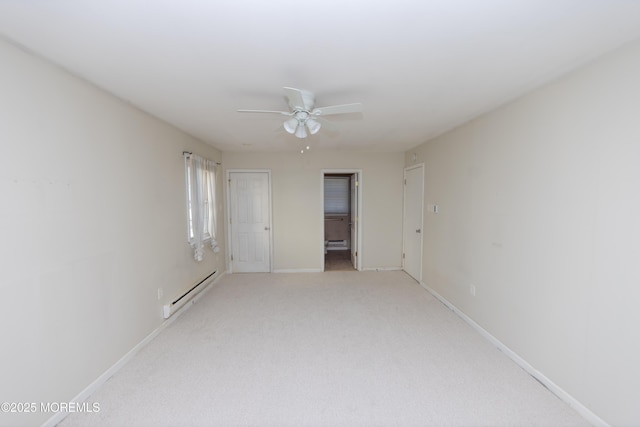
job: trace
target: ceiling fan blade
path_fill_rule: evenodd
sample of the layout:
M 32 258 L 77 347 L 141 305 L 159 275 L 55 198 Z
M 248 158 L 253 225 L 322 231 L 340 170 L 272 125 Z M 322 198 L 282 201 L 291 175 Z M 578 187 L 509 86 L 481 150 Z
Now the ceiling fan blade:
M 289 112 L 280 111 L 266 110 L 254 110 L 242 109 L 238 109 L 237 112 L 250 113 L 266 113 L 279 114 L 289 116 L 293 114 Z
M 314 117 L 313 120 L 315 120 L 319 123 L 321 124 L 323 130 L 330 133 L 335 132 L 337 132 L 337 127 L 334 123 L 327 120 L 323 118 L 318 116 L 319 117 Z
M 353 113 L 357 113 L 362 112 L 362 103 L 354 103 L 352 104 L 347 104 L 331 106 L 316 108 L 310 113 L 313 115 L 321 116 L 339 114 Z
M 307 110 L 302 91 L 298 89 L 288 87 L 284 87 L 283 89 L 286 97 L 290 106 L 292 110 L 299 109 Z

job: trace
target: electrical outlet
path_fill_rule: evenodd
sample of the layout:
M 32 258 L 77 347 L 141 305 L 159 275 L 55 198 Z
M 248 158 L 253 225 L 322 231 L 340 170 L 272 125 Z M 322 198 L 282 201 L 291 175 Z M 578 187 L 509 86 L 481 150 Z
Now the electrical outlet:
M 158 300 L 161 300 L 162 299 L 164 292 L 163 294 L 163 290 L 162 288 L 158 288 L 157 291 L 157 296 Z
M 476 295 L 476 286 L 472 284 L 471 286 L 470 284 L 470 288 L 469 290 L 471 295 L 475 297 Z

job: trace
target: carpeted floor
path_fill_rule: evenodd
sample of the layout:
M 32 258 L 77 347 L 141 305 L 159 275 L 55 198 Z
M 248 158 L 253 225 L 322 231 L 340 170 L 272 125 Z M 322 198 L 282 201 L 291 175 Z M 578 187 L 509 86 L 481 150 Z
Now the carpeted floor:
M 72 414 L 60 424 L 64 426 L 452 426 L 587 426 L 587 422 L 468 326 L 403 272 L 335 272 L 308 274 L 240 274 L 226 276 L 196 304 L 141 351 L 87 401 L 100 403 L 100 413 Z

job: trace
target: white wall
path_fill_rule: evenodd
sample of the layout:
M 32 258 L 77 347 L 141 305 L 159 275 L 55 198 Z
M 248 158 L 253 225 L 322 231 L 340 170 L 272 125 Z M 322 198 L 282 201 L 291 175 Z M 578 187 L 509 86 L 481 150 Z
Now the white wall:
M 361 169 L 363 174 L 362 193 L 362 268 L 401 268 L 402 234 L 402 201 L 403 153 L 373 153 L 338 151 L 311 151 L 301 155 L 298 151 L 283 153 L 261 153 L 223 152 L 223 168 L 228 169 L 270 169 L 272 174 L 273 222 L 273 270 L 320 270 L 323 265 L 323 233 L 324 215 L 322 209 L 322 169 Z
M 423 274 L 426 283 L 606 422 L 619 426 L 640 424 L 640 333 L 640 216 L 640 43 L 636 43 L 507 106 L 407 152 L 406 165 L 412 164 L 411 155 L 418 154 L 417 162 L 425 162 L 425 204 L 440 204 L 440 214 L 426 214 Z M 470 296 L 470 284 L 477 286 L 477 297 Z
M 183 149 L 220 160 L 219 152 L 52 66 L 0 41 L 0 261 L 2 351 L 0 355 L 0 396 L 7 402 L 68 402 L 162 323 L 161 305 L 216 268 L 224 269 L 224 251 L 216 256 L 210 250 L 201 264 L 194 263 L 186 240 Z M 19 417 L 3 414 L 0 423 L 8 425 L 38 425 L 53 415 L 38 413 Z M 158 287 L 164 288 L 165 299 L 157 300 Z

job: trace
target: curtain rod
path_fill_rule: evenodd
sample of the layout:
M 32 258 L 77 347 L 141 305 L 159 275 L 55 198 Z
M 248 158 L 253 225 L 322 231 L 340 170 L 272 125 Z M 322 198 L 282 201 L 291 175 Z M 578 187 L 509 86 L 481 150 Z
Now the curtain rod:
M 183 156 L 190 156 L 194 154 L 192 152 L 184 151 L 182 152 Z M 216 165 L 220 165 L 223 163 L 217 162 L 215 162 Z

